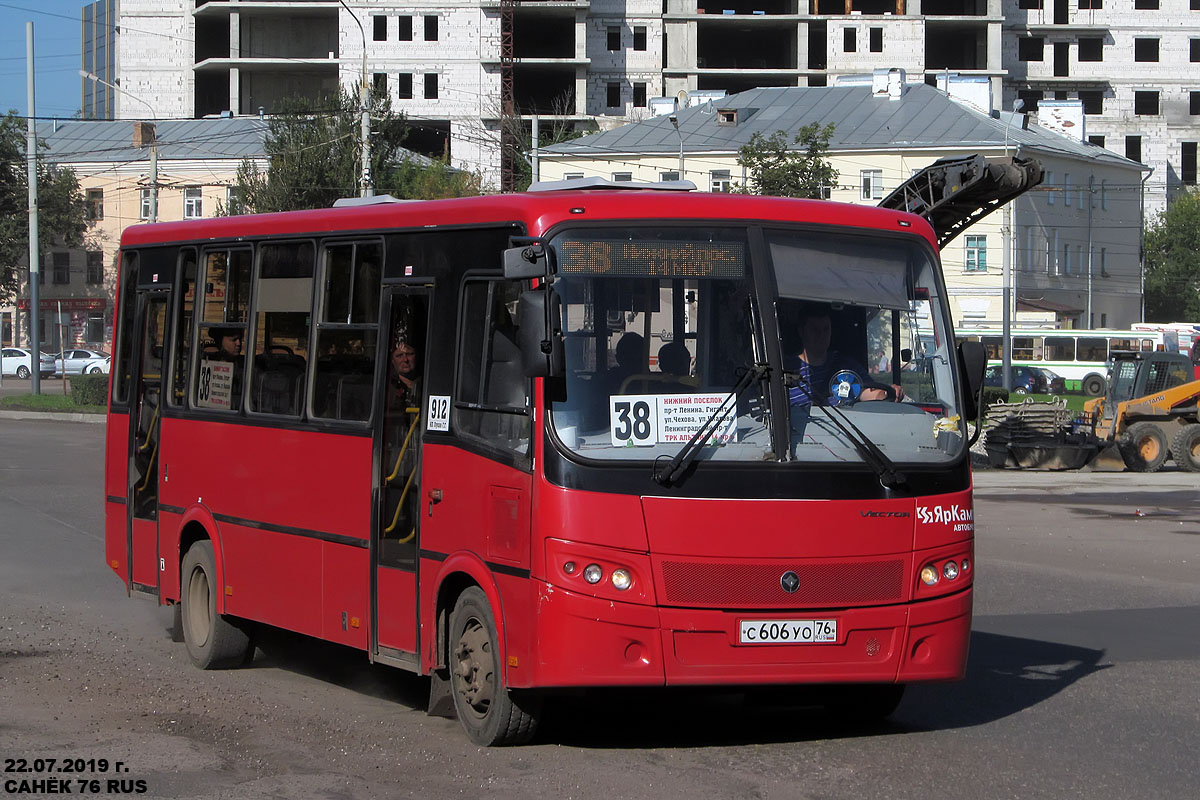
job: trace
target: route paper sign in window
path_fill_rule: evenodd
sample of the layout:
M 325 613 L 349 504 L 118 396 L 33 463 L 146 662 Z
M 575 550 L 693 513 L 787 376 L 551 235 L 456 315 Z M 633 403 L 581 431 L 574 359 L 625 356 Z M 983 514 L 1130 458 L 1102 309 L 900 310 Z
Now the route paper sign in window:
M 725 396 L 718 394 L 696 394 L 692 395 L 616 395 L 610 397 L 610 433 L 612 446 L 649 446 L 661 443 L 687 443 L 717 411 L 725 401 Z M 707 443 L 724 444 L 734 439 L 736 414 L 730 413 Z

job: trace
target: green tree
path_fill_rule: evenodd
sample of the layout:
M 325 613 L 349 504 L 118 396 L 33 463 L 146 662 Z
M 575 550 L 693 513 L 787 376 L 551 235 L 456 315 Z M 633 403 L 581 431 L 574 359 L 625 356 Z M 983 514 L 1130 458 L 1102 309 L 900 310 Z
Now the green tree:
M 1200 194 L 1190 192 L 1179 195 L 1147 228 L 1145 238 L 1145 306 L 1147 321 L 1163 322 L 1200 320 Z
M 0 120 L 0 303 L 9 303 L 28 277 L 28 187 L 26 157 L 26 121 L 12 110 Z M 52 244 L 69 247 L 77 247 L 83 244 L 87 224 L 84 198 L 73 170 L 48 164 L 40 157 L 37 165 L 39 246 L 43 249 Z
M 839 173 L 825 158 L 834 129 L 832 124 L 822 127 L 815 122 L 799 129 L 789 146 L 787 132 L 780 130 L 768 137 L 758 133 L 753 134 L 749 142 L 738 150 L 738 163 L 749 171 L 749 184 L 737 187 L 741 193 L 786 197 L 821 199 L 837 181 Z
M 219 209 L 219 213 L 269 212 L 330 207 L 336 199 L 358 196 L 361 169 L 360 140 L 361 114 L 357 97 L 342 91 L 321 106 L 312 100 L 293 99 L 284 103 L 279 114 L 270 117 L 264 147 L 268 162 L 264 170 L 248 159 L 240 165 L 230 205 Z M 374 92 L 370 95 L 371 123 L 371 164 L 374 193 L 406 198 L 427 198 L 479 194 L 480 176 L 451 169 L 443 161 L 404 158 L 410 154 L 402 146 L 409 129 L 405 116 L 392 110 L 389 98 Z

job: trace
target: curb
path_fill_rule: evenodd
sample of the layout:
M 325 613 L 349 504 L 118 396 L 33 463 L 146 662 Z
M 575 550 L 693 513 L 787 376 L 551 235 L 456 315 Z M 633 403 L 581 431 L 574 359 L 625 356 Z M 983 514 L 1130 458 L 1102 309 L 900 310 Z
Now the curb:
M 0 410 L 0 419 L 25 420 L 44 420 L 99 424 L 105 422 L 106 418 L 105 414 L 59 412 L 47 412 L 12 410 Z

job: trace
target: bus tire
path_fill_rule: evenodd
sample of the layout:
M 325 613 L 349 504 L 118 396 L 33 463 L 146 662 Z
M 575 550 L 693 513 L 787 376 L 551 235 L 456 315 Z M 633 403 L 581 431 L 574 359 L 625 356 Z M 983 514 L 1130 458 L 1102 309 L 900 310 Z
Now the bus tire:
M 1164 431 L 1157 425 L 1151 422 L 1138 422 L 1130 426 L 1120 440 L 1119 449 L 1127 468 L 1136 472 L 1152 473 L 1160 469 L 1168 456 L 1168 442 Z
M 225 616 L 216 612 L 216 571 L 212 543 L 208 540 L 201 540 L 192 544 L 182 561 L 181 580 L 181 617 L 184 641 L 192 663 L 202 669 L 222 669 L 240 666 L 248 661 L 254 650 L 248 633 Z
M 1093 397 L 1104 396 L 1107 387 L 1105 378 L 1099 375 L 1093 374 L 1084 378 L 1081 384 L 1083 392 L 1086 396 Z
M 1180 469 L 1191 472 L 1200 472 L 1200 424 L 1193 423 L 1185 426 L 1174 436 L 1171 445 L 1171 454 Z
M 471 741 L 482 746 L 498 746 L 528 743 L 536 731 L 541 706 L 540 699 L 535 695 L 511 691 L 505 685 L 503 665 L 499 662 L 497 628 L 486 596 L 479 587 L 472 586 L 463 591 L 456 601 L 451 617 L 449 643 L 450 650 L 449 659 L 453 698 L 457 717 Z

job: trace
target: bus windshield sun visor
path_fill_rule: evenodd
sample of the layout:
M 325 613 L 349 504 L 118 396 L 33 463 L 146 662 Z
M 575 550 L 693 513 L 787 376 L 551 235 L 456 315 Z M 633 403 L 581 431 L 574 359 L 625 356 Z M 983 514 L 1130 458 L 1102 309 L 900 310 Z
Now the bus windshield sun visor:
M 780 297 L 814 301 L 841 302 L 903 310 L 908 308 L 911 295 L 907 265 L 894 246 L 883 243 L 852 242 L 842 238 L 794 236 L 771 241 L 769 245 Z

